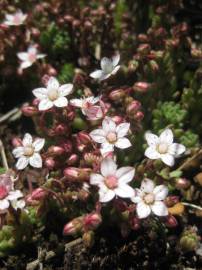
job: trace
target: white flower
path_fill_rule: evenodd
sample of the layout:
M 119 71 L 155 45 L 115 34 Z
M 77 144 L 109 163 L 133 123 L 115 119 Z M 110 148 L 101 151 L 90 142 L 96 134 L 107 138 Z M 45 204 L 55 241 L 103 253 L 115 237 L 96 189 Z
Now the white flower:
M 99 188 L 99 198 L 100 202 L 104 203 L 109 201 L 111 200 L 116 196 L 118 196 L 124 198 L 129 198 L 133 196 L 134 194 L 134 189 L 127 184 L 128 183 L 133 179 L 135 173 L 135 169 L 132 167 L 125 167 L 119 168 L 117 171 L 117 165 L 112 159 L 106 158 L 101 162 L 101 174 L 94 174 L 96 173 L 91 174 L 90 179 L 90 184 L 93 185 L 97 185 Z
M 16 210 L 19 209 L 23 209 L 25 206 L 26 205 L 25 200 L 22 199 L 18 200 L 17 199 L 12 201 L 11 202 L 12 207 Z
M 168 211 L 166 206 L 164 202 L 163 201 L 166 197 L 168 193 L 168 188 L 164 185 L 159 185 L 155 187 L 154 183 L 152 180 L 148 179 L 144 179 L 142 182 L 140 189 L 135 189 L 135 196 L 131 197 L 132 202 L 136 203 L 137 204 L 136 208 L 137 214 L 139 218 L 145 218 L 151 214 L 151 212 L 158 216 L 166 216 L 168 215 Z
M 43 58 L 47 55 L 43 54 L 38 54 L 38 50 L 33 46 L 30 46 L 27 51 L 28 52 L 23 52 L 17 53 L 17 57 L 23 62 L 20 64 L 20 68 L 23 69 L 30 67 L 35 62 L 39 59 Z
M 105 57 L 101 59 L 101 70 L 97 70 L 91 73 L 90 76 L 91 77 L 95 79 L 97 79 L 101 81 L 106 79 L 110 77 L 112 75 L 116 74 L 120 67 L 118 64 L 120 60 L 120 56 L 118 53 L 116 56 L 112 57 L 112 59 Z
M 130 141 L 127 138 L 123 137 L 127 134 L 130 127 L 130 123 L 122 123 L 118 125 L 109 117 L 105 117 L 105 118 L 102 123 L 102 128 L 94 130 L 89 134 L 94 141 L 101 144 L 101 152 L 104 156 L 106 153 L 113 152 L 114 150 L 115 145 L 118 148 L 124 149 L 130 147 L 131 145 Z
M 60 107 L 65 107 L 68 105 L 68 101 L 66 97 L 68 95 L 72 92 L 73 86 L 72 84 L 65 84 L 60 86 L 60 85 L 57 79 L 53 77 L 50 77 L 47 84 L 47 88 L 39 88 L 35 89 L 32 91 L 35 97 L 36 96 L 40 101 L 39 105 L 38 107 L 40 111 L 47 110 L 53 107 L 53 106 Z
M 10 25 L 17 26 L 23 24 L 27 17 L 27 14 L 23 14 L 21 10 L 18 10 L 16 13 L 12 14 L 6 14 L 5 17 L 5 21 L 3 23 L 6 25 L 12 26 Z
M 184 145 L 176 143 L 173 143 L 173 134 L 171 130 L 170 129 L 166 129 L 161 133 L 159 137 L 157 135 L 150 133 L 146 133 L 145 137 L 149 146 L 146 150 L 145 152 L 145 156 L 151 159 L 161 159 L 165 164 L 169 166 L 173 166 L 175 157 L 177 157 L 183 153 L 186 149 Z
M 42 166 L 42 159 L 39 153 L 39 151 L 43 148 L 45 141 L 44 139 L 40 138 L 38 138 L 33 141 L 32 137 L 30 134 L 26 133 L 24 137 L 22 142 L 22 146 L 17 147 L 13 150 L 13 154 L 18 160 L 16 166 L 17 169 L 19 170 L 23 170 L 29 164 L 33 167 L 37 168 L 41 168 Z

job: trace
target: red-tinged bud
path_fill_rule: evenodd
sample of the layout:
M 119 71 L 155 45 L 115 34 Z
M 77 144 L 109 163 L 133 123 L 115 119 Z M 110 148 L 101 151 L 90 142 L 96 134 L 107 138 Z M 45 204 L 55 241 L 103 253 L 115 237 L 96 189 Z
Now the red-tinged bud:
M 89 230 L 94 230 L 99 226 L 102 221 L 102 218 L 100 214 L 96 212 L 92 213 L 91 213 L 85 216 L 84 217 L 83 221 L 84 227 L 84 229 L 88 231 Z
M 94 242 L 94 232 L 92 231 L 87 231 L 89 232 L 85 232 L 82 237 L 84 245 L 85 245 L 85 247 L 89 248 L 93 246 Z
M 39 201 L 35 200 L 33 200 L 31 194 L 30 194 L 26 196 L 25 199 L 27 205 L 36 206 L 39 204 Z
M 67 126 L 63 124 L 58 124 L 60 125 L 57 125 L 54 129 L 55 134 L 60 135 L 62 135 L 67 134 L 68 130 L 68 127 Z
M 138 82 L 133 85 L 133 90 L 137 92 L 144 93 L 149 92 L 147 91 L 151 89 L 151 84 L 146 82 Z
M 135 100 L 134 100 L 127 106 L 126 111 L 128 115 L 133 116 L 136 112 L 137 114 L 137 112 L 141 107 L 141 103 L 139 101 Z
M 12 144 L 15 148 L 16 147 L 22 146 L 22 140 L 20 138 L 14 137 L 12 140 Z
M 72 23 L 72 24 L 74 28 L 78 28 L 81 24 L 80 20 L 76 19 L 74 19 Z
M 167 198 L 166 196 L 165 203 L 167 207 L 172 207 L 179 202 L 179 197 L 177 196 L 168 196 Z
M 89 20 L 84 22 L 84 26 L 85 30 L 89 31 L 90 30 L 92 29 L 93 25 Z
M 47 86 L 48 82 L 50 78 L 51 77 L 47 74 L 45 74 L 42 78 L 41 80 L 44 85 Z
M 38 105 L 40 101 L 39 99 L 35 98 L 32 102 L 33 107 L 34 106 L 38 106 Z
M 128 208 L 128 207 L 127 203 L 122 200 L 118 199 L 116 200 L 114 200 L 114 206 L 119 212 L 123 212 L 127 210 Z
M 0 30 L 8 30 L 9 28 L 9 26 L 5 24 L 0 24 Z
M 138 48 L 137 50 L 139 54 L 140 53 L 142 55 L 146 55 L 150 52 L 151 48 L 149 44 L 141 44 Z
M 157 31 L 156 29 L 154 33 L 156 38 L 159 37 L 160 38 L 164 38 L 167 34 L 166 30 L 162 27 L 158 28 Z
M 83 217 L 79 217 L 77 218 L 76 218 L 71 221 L 64 226 L 63 233 L 65 235 L 74 235 L 78 233 L 82 230 L 83 222 Z
M 144 113 L 142 111 L 138 111 L 134 116 L 134 119 L 139 122 L 140 121 L 144 118 Z
M 141 42 L 148 42 L 149 40 L 148 36 L 144 34 L 139 34 L 138 36 L 138 40 Z
M 178 178 L 177 180 L 176 178 L 175 185 L 177 189 L 188 189 L 189 188 L 191 184 L 189 180 L 185 178 Z
M 46 158 L 44 162 L 44 163 L 47 169 L 48 168 L 49 170 L 53 170 L 55 168 L 56 164 L 55 160 L 51 157 L 47 158 Z
M 69 15 L 65 15 L 64 18 L 65 21 L 71 23 L 73 22 L 74 18 L 74 17 Z
M 71 153 L 72 151 L 72 142 L 71 141 L 67 141 L 63 143 L 60 145 L 63 149 L 64 149 L 66 153 Z
M 84 75 L 79 72 L 77 73 L 76 73 L 73 79 L 73 84 L 79 86 L 83 86 L 85 84 L 85 80 Z
M 72 154 L 68 159 L 66 163 L 68 164 L 66 165 L 72 166 L 70 165 L 75 165 L 77 162 L 79 158 L 78 159 L 78 155 L 74 154 Z
M 90 172 L 91 174 L 91 169 L 87 168 L 79 168 L 73 167 L 69 167 L 64 170 L 64 176 L 65 176 L 67 180 L 72 181 L 87 181 L 89 180 Z
M 109 94 L 109 98 L 113 101 L 121 101 L 125 95 L 125 91 L 122 89 L 116 89 L 118 90 L 114 90 Z
M 112 119 L 117 125 L 123 122 L 124 118 L 123 120 L 123 117 L 119 116 L 115 115 L 117 116 L 113 116 L 111 117 Z
M 79 191 L 78 195 L 78 199 L 85 202 L 86 200 L 87 202 L 88 197 L 89 199 L 90 193 L 89 192 L 83 189 Z
M 88 133 L 83 131 L 82 131 L 77 134 L 78 138 L 79 139 L 81 143 L 86 145 L 92 142 L 92 140 Z
M 47 191 L 42 188 L 38 188 L 34 190 L 31 194 L 32 201 L 33 200 L 39 201 L 46 197 L 47 193 Z
M 65 152 L 64 148 L 63 148 L 59 146 L 52 146 L 48 148 L 48 154 L 49 154 L 53 156 L 59 156 L 65 153 Z
M 57 70 L 51 66 L 49 66 L 47 72 L 49 76 L 56 76 L 57 74 Z
M 95 164 L 99 164 L 101 160 L 101 157 L 96 155 L 92 153 L 85 153 L 84 155 L 84 159 L 87 165 L 89 166 L 93 166 Z
M 21 109 L 21 110 L 24 115 L 30 117 L 28 116 L 33 116 L 38 114 L 38 111 L 36 107 L 30 106 L 23 106 Z
M 39 37 L 40 36 L 40 32 L 39 29 L 35 28 L 33 28 L 32 27 L 31 32 L 34 37 Z
M 171 215 L 168 215 L 166 218 L 165 225 L 170 228 L 174 228 L 175 227 L 179 224 L 178 223 L 175 217 Z
M 156 61 L 152 60 L 149 62 L 150 68 L 151 66 L 152 71 L 157 72 L 159 70 L 159 66 Z
M 136 217 L 134 217 L 130 219 L 130 223 L 132 231 L 133 230 L 138 230 L 140 227 L 140 220 Z
M 70 122 L 71 121 L 75 118 L 76 114 L 75 111 L 71 110 L 73 111 L 68 112 L 67 114 L 67 118 Z

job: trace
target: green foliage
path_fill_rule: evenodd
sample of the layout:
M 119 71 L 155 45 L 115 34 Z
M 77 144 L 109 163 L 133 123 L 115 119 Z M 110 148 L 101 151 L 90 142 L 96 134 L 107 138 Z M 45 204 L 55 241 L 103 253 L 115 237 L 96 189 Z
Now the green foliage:
M 67 63 L 63 65 L 58 76 L 59 81 L 62 83 L 66 83 L 72 80 L 74 75 L 74 68 L 73 64 L 69 63 Z
M 125 0 L 118 0 L 116 4 L 116 7 L 114 15 L 114 20 L 115 32 L 118 37 L 120 35 L 122 30 L 122 26 L 123 14 L 127 11 L 127 7 L 126 2 Z
M 184 132 L 183 133 L 180 138 L 180 142 L 188 148 L 195 147 L 199 146 L 199 136 L 191 131 L 192 130 L 188 130 Z

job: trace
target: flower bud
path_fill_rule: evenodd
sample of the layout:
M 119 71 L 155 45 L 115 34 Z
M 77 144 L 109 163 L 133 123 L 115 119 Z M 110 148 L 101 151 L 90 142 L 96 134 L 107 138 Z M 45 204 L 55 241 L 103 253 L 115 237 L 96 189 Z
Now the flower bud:
M 58 135 L 64 135 L 68 133 L 68 127 L 67 126 L 63 124 L 58 124 L 60 125 L 57 125 L 54 129 L 55 134 Z
M 149 44 L 143 44 L 139 45 L 139 46 L 137 50 L 139 54 L 140 53 L 142 55 L 146 55 L 150 52 L 151 48 Z
M 124 122 L 124 121 L 123 117 L 119 116 L 115 115 L 117 116 L 113 116 L 111 117 L 114 122 L 118 125 L 123 122 Z
M 37 107 L 40 101 L 39 99 L 35 98 L 34 98 L 32 102 L 32 105 Z
M 127 106 L 126 110 L 127 114 L 130 114 L 128 115 L 133 116 L 136 112 L 137 114 L 137 112 L 141 107 L 141 103 L 139 101 L 135 100 L 134 100 Z
M 63 154 L 64 154 L 65 151 L 64 148 L 63 148 L 59 146 L 53 146 L 49 147 L 47 152 L 49 152 L 47 153 L 53 156 L 59 156 Z
M 176 178 L 175 187 L 178 189 L 185 189 L 189 188 L 191 184 L 189 180 L 185 178 L 178 178 L 177 180 Z
M 82 144 L 86 145 L 92 142 L 92 140 L 88 133 L 83 131 L 82 131 L 77 134 L 78 138 Z
M 171 207 L 178 203 L 179 201 L 179 197 L 177 196 L 167 196 L 165 200 L 165 203 L 167 207 Z
M 140 121 L 144 118 L 144 113 L 142 111 L 138 111 L 134 116 L 134 119 L 139 122 Z
M 68 164 L 66 165 L 70 165 L 68 166 L 76 164 L 79 158 L 78 157 L 76 154 L 72 154 L 68 159 L 66 163 Z
M 60 145 L 64 150 L 66 153 L 71 153 L 72 151 L 72 143 L 69 139 L 69 141 L 66 141 L 60 144 Z
M 148 42 L 149 40 L 148 36 L 144 34 L 139 34 L 138 36 L 138 40 L 141 42 Z
M 178 224 L 178 223 L 175 217 L 171 215 L 168 215 L 166 218 L 166 219 L 165 223 L 167 227 L 172 228 L 176 227 Z
M 136 217 L 132 217 L 134 218 L 130 219 L 130 223 L 132 231 L 133 230 L 138 230 L 140 227 L 140 220 Z
M 149 92 L 147 91 L 151 89 L 151 84 L 146 82 L 138 82 L 133 85 L 133 90 L 137 92 L 144 93 Z
M 121 101 L 122 99 L 125 95 L 125 91 L 122 89 L 116 89 L 118 90 L 113 90 L 109 95 L 110 100 L 115 101 Z
M 44 85 L 47 86 L 48 82 L 50 78 L 50 76 L 46 74 L 42 77 L 42 79 L 41 80 Z
M 38 111 L 36 107 L 30 106 L 23 106 L 21 109 L 21 110 L 24 115 L 30 117 L 28 116 L 33 116 L 39 113 L 38 112 Z
M 54 169 L 56 164 L 55 160 L 51 157 L 49 157 L 45 159 L 44 163 L 47 169 L 48 168 L 49 170 L 53 170 Z
M 197 228 L 195 227 L 190 227 L 185 229 L 181 236 L 179 244 L 183 251 L 188 252 L 196 250 L 196 248 L 199 246 L 199 242 L 200 238 L 197 233 Z
M 69 167 L 64 170 L 64 176 L 65 176 L 67 180 L 74 181 L 85 181 L 89 180 L 90 172 L 91 174 L 91 169 L 87 168 L 79 168 L 73 167 Z
M 34 190 L 31 194 L 31 199 L 34 200 L 39 201 L 45 197 L 46 197 L 47 193 L 47 191 L 42 188 L 38 188 Z
M 78 233 L 82 230 L 82 227 L 83 217 L 80 217 L 76 218 L 71 221 L 64 226 L 63 230 L 63 234 L 66 235 L 74 235 Z
M 102 218 L 100 214 L 96 212 L 92 213 L 91 213 L 87 215 L 85 215 L 83 221 L 85 230 L 94 230 L 99 226 L 102 221 Z
M 12 140 L 12 144 L 15 148 L 16 147 L 22 146 L 22 140 L 20 138 L 14 137 Z

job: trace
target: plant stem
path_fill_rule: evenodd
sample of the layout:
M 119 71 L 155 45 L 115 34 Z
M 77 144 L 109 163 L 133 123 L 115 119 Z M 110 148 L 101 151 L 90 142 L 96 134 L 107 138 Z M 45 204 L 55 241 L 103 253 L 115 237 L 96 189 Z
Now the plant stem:
M 9 169 L 7 160 L 4 147 L 3 143 L 0 139 L 0 152 L 3 165 L 3 166 L 7 171 Z
M 202 207 L 201 207 L 197 205 L 195 205 L 190 203 L 182 202 L 183 205 L 191 207 L 202 211 Z

